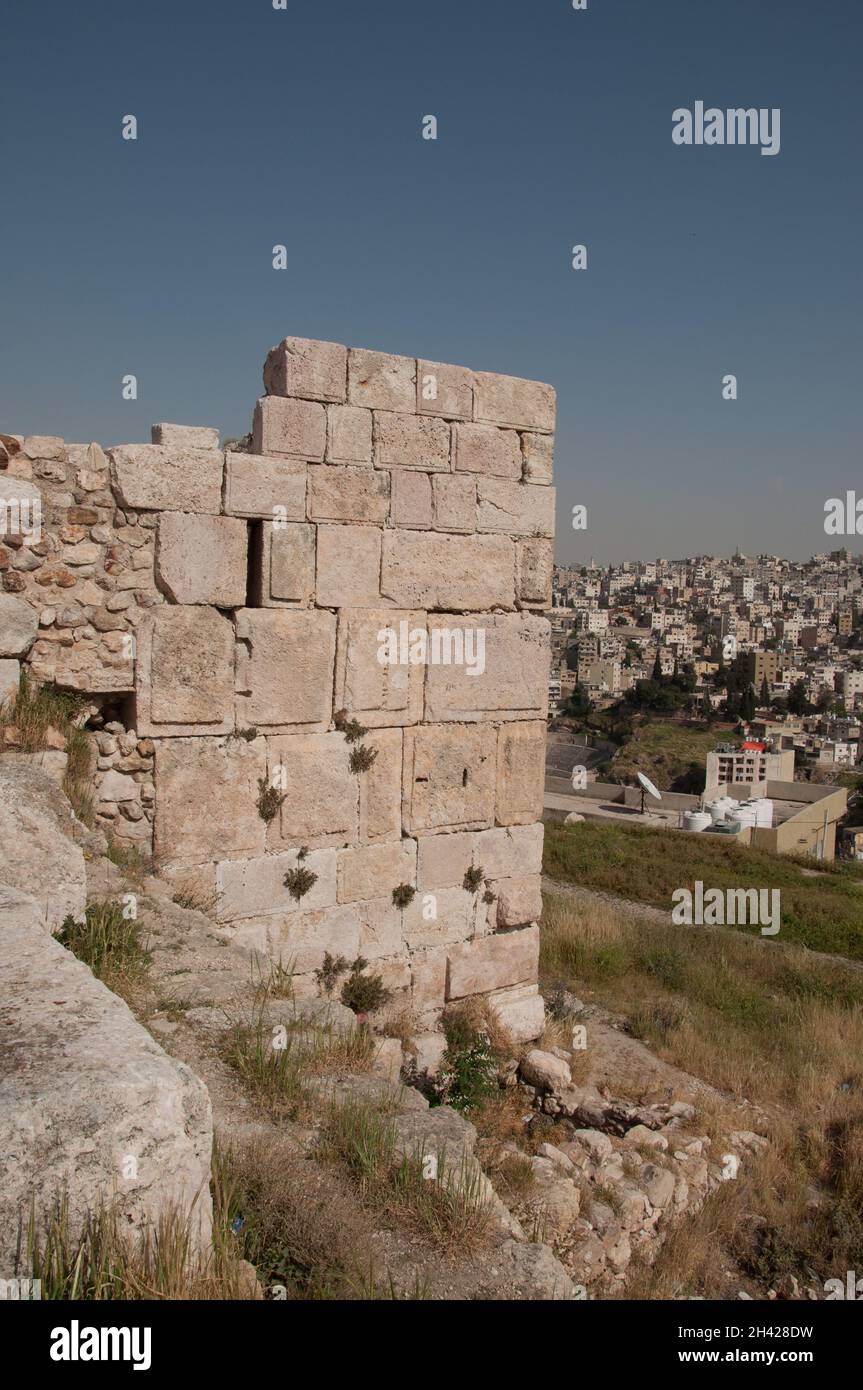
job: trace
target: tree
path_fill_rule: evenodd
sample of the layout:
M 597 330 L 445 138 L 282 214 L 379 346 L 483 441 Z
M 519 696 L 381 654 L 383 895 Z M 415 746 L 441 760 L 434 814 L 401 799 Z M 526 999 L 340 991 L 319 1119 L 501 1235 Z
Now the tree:
M 655 660 L 651 677 L 652 682 L 661 683 L 662 679 L 662 666 L 659 649 L 657 649 Z
M 770 692 L 766 674 L 762 681 L 759 699 L 759 704 L 763 707 L 769 706 L 770 700 Z
M 806 693 L 805 681 L 801 679 L 792 685 L 788 698 L 787 706 L 790 713 L 796 715 L 804 715 L 810 711 L 810 705 Z

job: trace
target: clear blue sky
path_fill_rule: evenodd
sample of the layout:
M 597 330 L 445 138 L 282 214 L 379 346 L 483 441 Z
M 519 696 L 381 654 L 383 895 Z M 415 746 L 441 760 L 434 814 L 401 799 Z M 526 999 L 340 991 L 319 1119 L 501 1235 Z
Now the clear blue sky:
M 861 9 L 859 0 L 594 0 L 580 13 L 565 0 L 295 0 L 276 12 L 270 0 L 5 0 L 2 23 L 0 429 L 111 443 L 148 439 L 152 420 L 216 425 L 228 436 L 248 430 L 265 351 L 286 333 L 317 337 L 547 380 L 558 388 L 558 557 L 564 561 L 761 550 L 801 557 L 836 545 L 822 531 L 826 497 L 861 489 Z M 770 159 L 754 148 L 682 148 L 671 143 L 671 112 L 701 99 L 711 106 L 781 107 L 781 153 Z M 589 270 L 571 270 L 570 246 L 588 244 Z M 121 400 L 122 374 L 138 375 L 139 401 Z M 588 506 L 588 531 L 571 532 L 572 504 Z M 739 401 L 721 400 L 723 374 L 739 376 Z M 439 118 L 438 142 L 420 139 L 423 115 Z M 137 143 L 120 139 L 125 113 L 139 119 Z M 273 244 L 288 245 L 289 269 L 271 269 Z

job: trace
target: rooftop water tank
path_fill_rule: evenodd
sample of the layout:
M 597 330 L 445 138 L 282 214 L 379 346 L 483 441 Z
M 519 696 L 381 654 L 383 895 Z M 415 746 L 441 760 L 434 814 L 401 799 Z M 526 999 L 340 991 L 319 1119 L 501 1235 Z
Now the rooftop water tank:
M 714 823 L 711 814 L 706 811 L 686 811 L 683 816 L 683 830 L 690 832 L 701 832 Z

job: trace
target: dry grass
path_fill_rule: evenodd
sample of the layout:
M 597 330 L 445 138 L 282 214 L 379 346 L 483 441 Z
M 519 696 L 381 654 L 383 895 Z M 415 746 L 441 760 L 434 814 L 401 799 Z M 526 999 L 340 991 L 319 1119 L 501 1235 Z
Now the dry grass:
M 87 904 L 84 922 L 76 922 L 68 915 L 56 939 L 90 968 L 94 975 L 111 990 L 129 1002 L 137 999 L 146 981 L 150 956 L 142 937 L 140 925 L 137 920 L 125 916 L 125 910 L 121 903 L 105 901 Z
M 436 1177 L 427 1176 L 425 1151 L 420 1147 L 409 1153 L 400 1153 L 393 1119 L 371 1104 L 350 1102 L 330 1107 L 321 1129 L 320 1148 L 322 1156 L 352 1177 L 364 1204 L 390 1224 L 416 1232 L 440 1252 L 466 1254 L 482 1245 L 487 1237 L 491 1215 L 478 1165 L 466 1162 L 453 1165 L 442 1152 L 437 1156 Z
M 17 733 L 16 750 L 25 753 L 41 752 L 49 748 L 49 739 L 52 732 L 64 739 L 67 761 L 62 786 L 78 819 L 90 829 L 95 826 L 95 803 L 91 780 L 95 759 L 90 739 L 80 723 L 85 702 L 76 692 L 63 691 L 47 685 L 33 686 L 26 670 L 21 670 L 18 692 L 0 706 L 0 728 L 13 725 Z
M 346 1034 L 331 1033 L 302 1024 L 287 1026 L 267 1023 L 260 1013 L 252 1022 L 235 1022 L 228 1031 L 223 1046 L 224 1059 L 236 1070 L 248 1091 L 262 1106 L 266 1114 L 274 1121 L 310 1119 L 319 1104 L 318 1095 L 306 1084 L 313 1078 L 344 1072 L 369 1071 L 374 1056 L 374 1041 L 368 1030 L 359 1027 Z
M 699 1129 L 719 1139 L 741 1125 L 732 1102 L 749 1099 L 771 1116 L 771 1146 L 766 1154 L 743 1165 L 737 1179 L 723 1184 L 698 1217 L 674 1231 L 652 1272 L 645 1272 L 640 1283 L 658 1297 L 695 1281 L 708 1288 L 721 1246 L 744 1273 L 766 1282 L 795 1273 L 798 1280 L 822 1280 L 863 1262 L 863 975 L 837 962 L 815 959 L 799 946 L 762 943 L 731 931 L 642 924 L 630 914 L 549 895 L 543 917 L 541 970 L 545 979 L 579 989 L 589 986 L 605 1005 L 626 1014 L 657 1055 L 729 1094 L 729 1108 L 708 1105 L 698 1119 Z

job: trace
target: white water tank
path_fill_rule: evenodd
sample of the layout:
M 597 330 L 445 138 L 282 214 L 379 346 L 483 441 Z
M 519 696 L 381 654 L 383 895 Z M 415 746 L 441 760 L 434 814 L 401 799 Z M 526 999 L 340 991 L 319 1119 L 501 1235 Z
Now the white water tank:
M 686 811 L 683 816 L 683 827 L 684 831 L 693 832 L 699 832 L 704 830 L 713 824 L 713 819 L 710 813 L 706 811 Z
M 740 829 L 746 827 L 751 828 L 756 825 L 756 812 L 754 807 L 742 804 L 733 812 L 729 818 L 730 823 Z
M 757 827 L 772 828 L 773 824 L 774 806 L 772 800 L 767 798 L 760 798 L 755 801 L 756 823 Z

